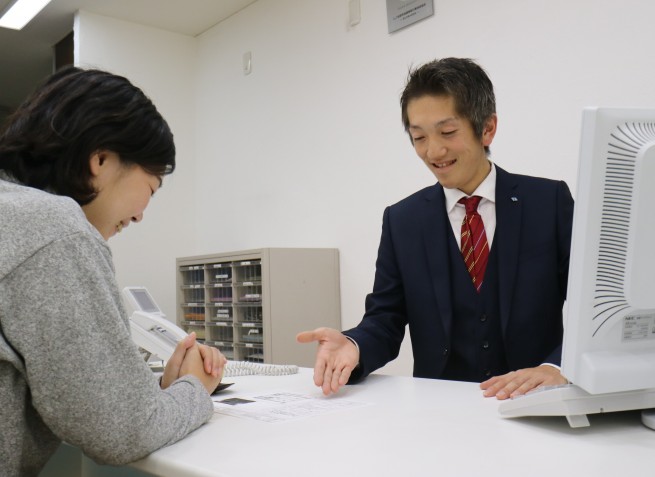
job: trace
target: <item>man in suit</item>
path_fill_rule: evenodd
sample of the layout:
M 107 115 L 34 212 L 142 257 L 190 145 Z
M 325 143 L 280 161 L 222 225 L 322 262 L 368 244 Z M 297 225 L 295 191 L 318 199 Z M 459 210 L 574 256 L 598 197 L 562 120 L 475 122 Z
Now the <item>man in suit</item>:
M 574 200 L 564 182 L 507 173 L 489 160 L 489 147 L 496 133 L 497 122 L 493 85 L 482 68 L 469 59 L 448 58 L 431 62 L 411 71 L 401 99 L 402 120 L 417 154 L 436 177 L 438 182 L 385 209 L 373 291 L 366 299 L 366 312 L 359 326 L 345 332 L 324 328 L 298 334 L 298 342 L 319 342 L 313 380 L 328 395 L 347 383 L 359 381 L 397 356 L 408 324 L 414 356 L 414 376 L 419 377 L 480 382 L 484 395 L 503 399 L 524 393 L 539 386 L 566 383 L 559 371 L 562 337 L 562 307 L 566 292 Z

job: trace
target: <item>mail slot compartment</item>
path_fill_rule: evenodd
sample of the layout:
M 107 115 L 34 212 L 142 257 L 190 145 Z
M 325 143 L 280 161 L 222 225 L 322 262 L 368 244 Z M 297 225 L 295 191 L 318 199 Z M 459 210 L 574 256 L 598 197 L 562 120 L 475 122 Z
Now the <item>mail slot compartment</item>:
M 221 342 L 233 342 L 233 328 L 232 323 L 216 322 L 207 325 L 207 341 L 222 343 Z
M 182 291 L 184 299 L 184 304 L 196 304 L 200 305 L 204 304 L 205 300 L 205 289 L 204 285 L 186 285 L 182 287 Z
M 234 310 L 231 303 L 216 302 L 218 303 L 212 303 L 207 305 L 208 313 L 208 321 L 212 322 L 216 321 L 225 322 L 232 322 L 234 319 Z
M 259 362 L 263 362 L 264 360 L 263 346 L 255 344 L 249 343 L 235 343 L 234 346 L 235 355 L 234 359 L 242 361 Z
M 192 266 L 179 267 L 181 268 L 179 270 L 182 277 L 182 285 L 203 285 L 205 278 L 205 267 L 202 265 L 194 265 Z
M 246 343 L 262 344 L 263 342 L 262 326 L 251 323 L 236 323 L 235 327 L 239 342 Z
M 215 283 L 208 286 L 209 301 L 213 303 L 232 303 L 232 286 L 229 284 Z
M 247 260 L 245 261 L 237 261 L 232 263 L 232 267 L 234 276 L 233 282 L 262 282 L 262 271 L 261 260 Z
M 240 303 L 261 303 L 262 299 L 262 286 L 260 282 L 243 282 L 235 285 L 236 301 Z
M 236 314 L 236 321 L 242 323 L 262 323 L 263 319 L 263 312 L 261 304 L 257 303 L 237 303 L 233 305 L 234 311 L 235 316 Z
M 232 268 L 231 263 L 222 263 L 210 264 L 206 265 L 208 284 L 223 283 L 232 283 Z
M 235 358 L 234 346 L 233 345 L 229 343 L 225 343 L 221 342 L 222 343 L 213 343 L 212 345 L 219 349 L 224 356 L 229 360 L 234 360 Z
M 189 334 L 195 331 L 197 340 L 205 342 L 204 341 L 206 338 L 205 327 L 204 323 L 192 322 L 182 322 L 181 328 Z
M 181 306 L 183 310 L 183 319 L 186 321 L 205 321 L 205 307 L 197 304 L 182 304 Z

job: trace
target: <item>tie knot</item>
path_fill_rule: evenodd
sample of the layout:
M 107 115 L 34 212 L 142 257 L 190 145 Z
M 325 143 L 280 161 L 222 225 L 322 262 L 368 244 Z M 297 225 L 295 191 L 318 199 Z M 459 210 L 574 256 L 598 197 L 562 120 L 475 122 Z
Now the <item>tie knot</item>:
M 458 202 L 464 205 L 466 210 L 466 215 L 470 215 L 476 212 L 480 201 L 481 201 L 482 197 L 478 196 L 472 196 L 470 197 L 465 197 L 461 198 Z

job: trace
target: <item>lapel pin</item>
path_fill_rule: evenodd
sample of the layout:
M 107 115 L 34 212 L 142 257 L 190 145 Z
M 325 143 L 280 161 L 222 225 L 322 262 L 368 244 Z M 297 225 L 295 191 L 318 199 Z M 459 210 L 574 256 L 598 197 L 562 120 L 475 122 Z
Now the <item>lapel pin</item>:
M 512 202 L 518 202 L 518 198 L 516 196 L 512 196 L 511 199 Z

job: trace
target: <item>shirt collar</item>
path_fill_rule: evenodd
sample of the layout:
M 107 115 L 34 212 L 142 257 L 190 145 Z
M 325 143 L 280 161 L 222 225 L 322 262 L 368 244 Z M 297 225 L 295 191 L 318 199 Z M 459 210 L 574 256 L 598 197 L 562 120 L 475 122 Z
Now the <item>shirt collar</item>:
M 495 203 L 496 171 L 495 165 L 491 161 L 491 167 L 490 171 L 483 181 L 476 189 L 472 195 L 476 195 L 482 197 L 482 198 Z M 452 211 L 460 199 L 468 196 L 464 192 L 458 189 L 451 189 L 443 188 L 446 201 L 446 208 L 448 213 L 452 212 Z

